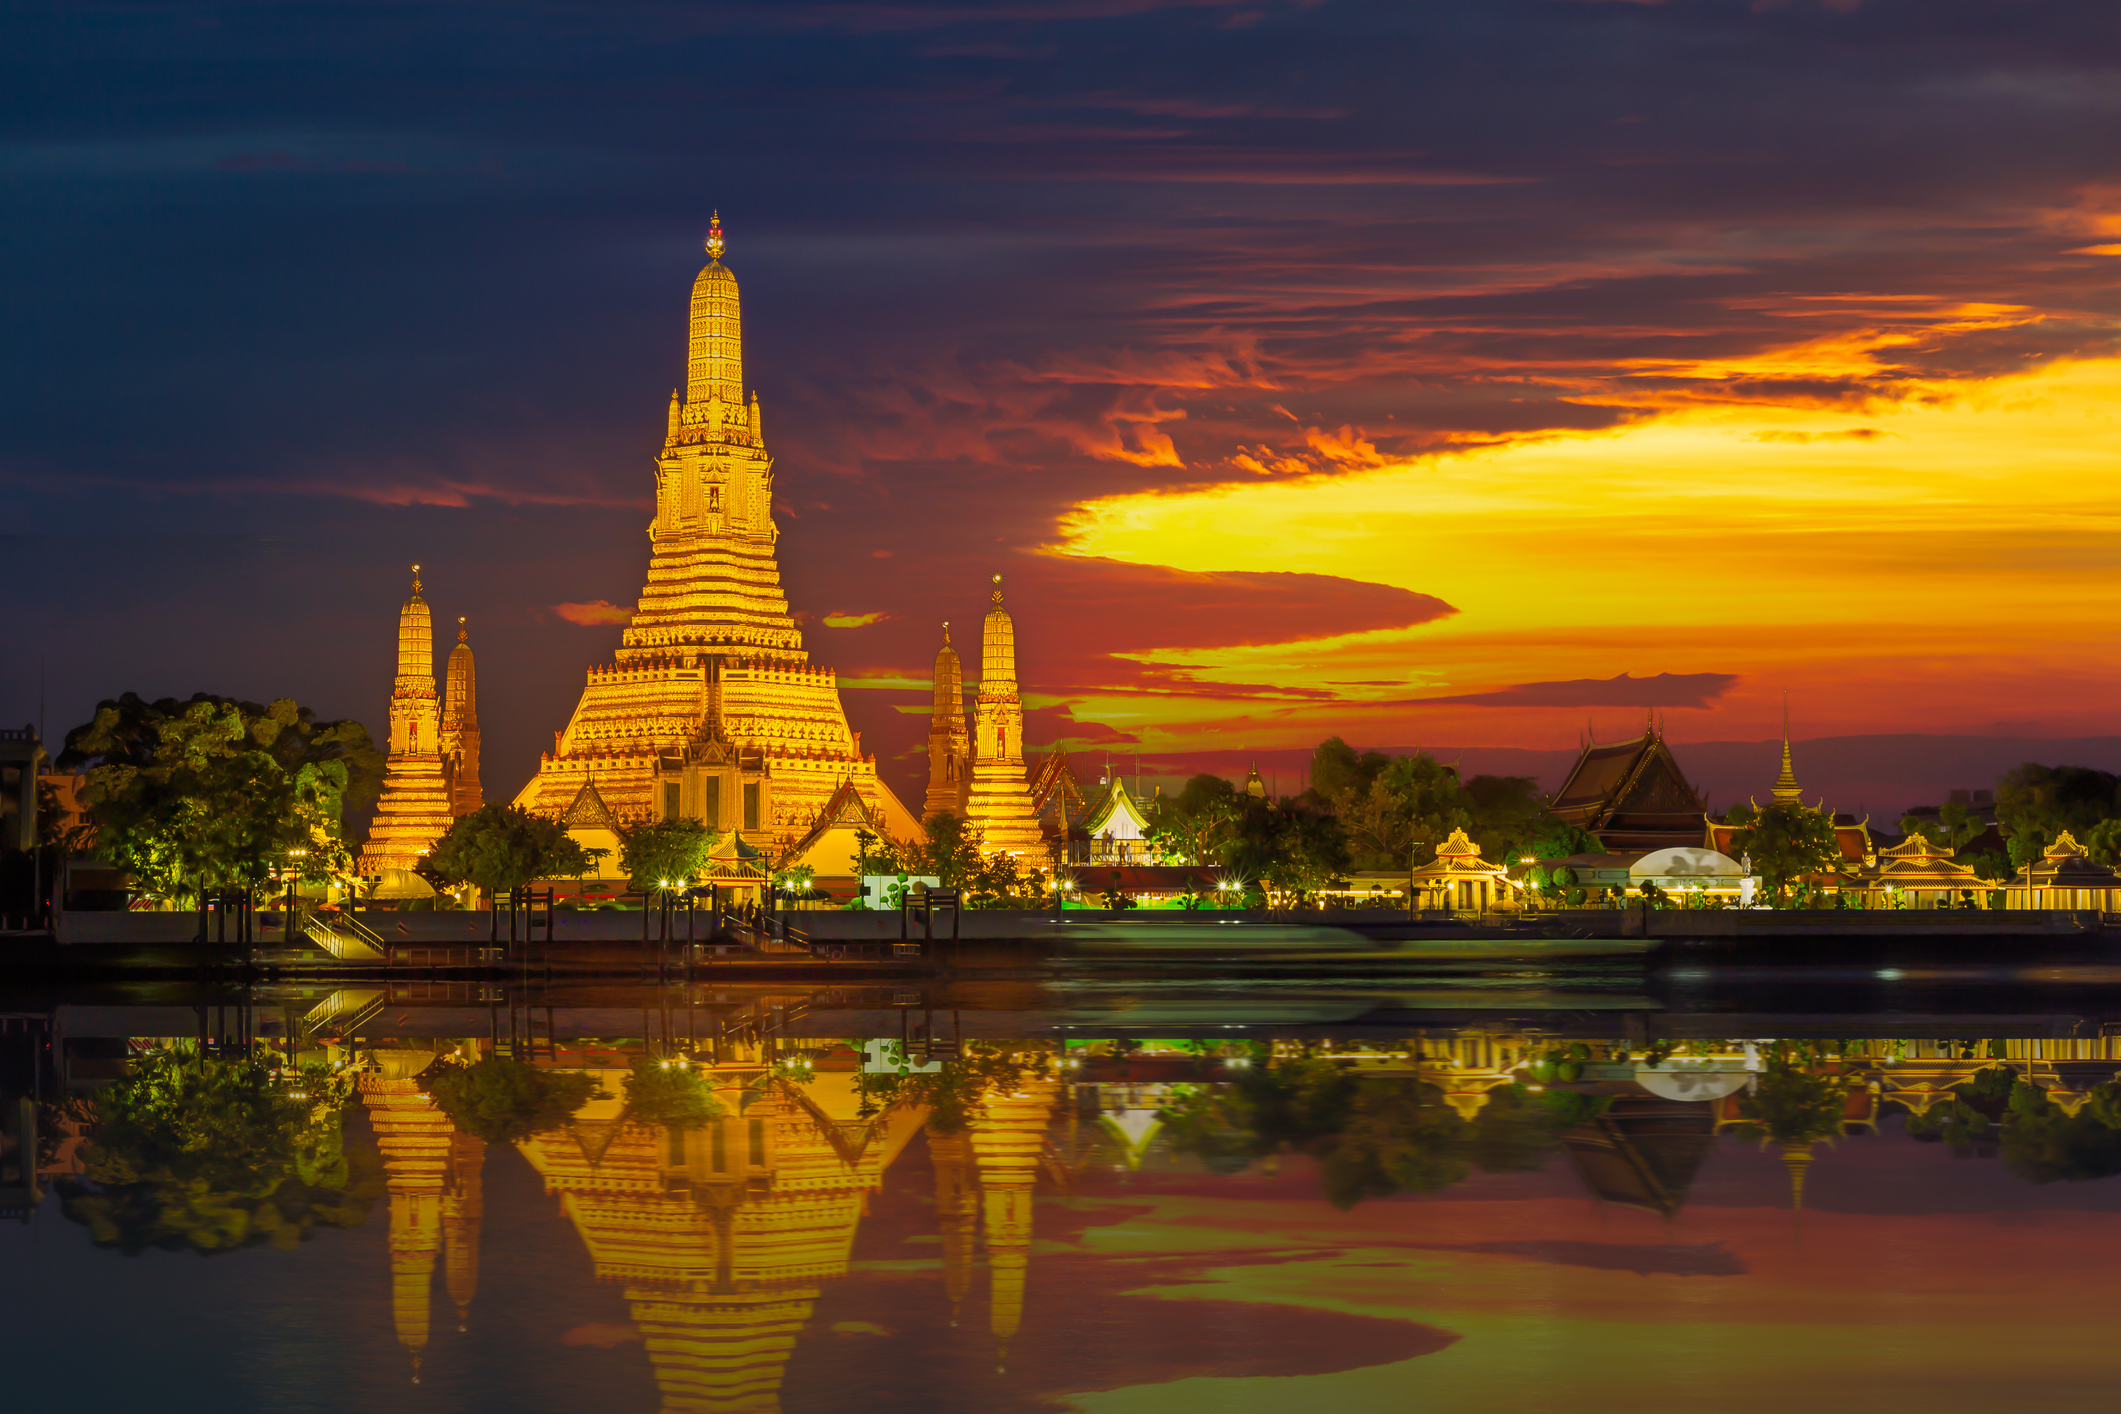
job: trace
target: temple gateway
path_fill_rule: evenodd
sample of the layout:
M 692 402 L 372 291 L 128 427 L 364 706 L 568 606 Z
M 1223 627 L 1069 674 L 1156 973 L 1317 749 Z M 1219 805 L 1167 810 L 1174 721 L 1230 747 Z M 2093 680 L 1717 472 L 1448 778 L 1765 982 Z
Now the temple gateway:
M 672 392 L 664 447 L 655 464 L 656 495 L 647 581 L 612 663 L 589 668 L 581 702 L 515 804 L 557 818 L 591 798 L 626 827 L 679 817 L 750 836 L 778 858 L 817 822 L 844 785 L 895 838 L 916 837 L 919 822 L 884 784 L 847 723 L 833 671 L 810 664 L 779 579 L 772 507 L 773 463 L 765 448 L 758 394 L 744 395 L 738 282 L 721 261 L 724 240 L 717 215 L 705 244 L 709 259 L 692 288 L 687 386 Z

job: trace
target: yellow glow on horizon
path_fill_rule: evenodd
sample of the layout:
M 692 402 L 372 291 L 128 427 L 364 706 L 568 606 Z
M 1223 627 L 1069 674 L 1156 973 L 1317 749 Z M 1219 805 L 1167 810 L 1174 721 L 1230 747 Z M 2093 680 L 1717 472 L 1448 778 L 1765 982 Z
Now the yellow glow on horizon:
M 1334 478 L 1225 485 L 1197 492 L 1116 496 L 1080 507 L 1061 550 L 1194 571 L 1291 570 L 1387 584 L 1443 598 L 1460 613 L 1414 629 L 1303 642 L 1137 655 L 1205 679 L 1244 683 L 1391 682 L 1335 690 L 1355 702 L 1484 691 L 1515 682 L 1708 671 L 1840 684 L 1850 713 L 1906 682 L 1943 721 L 1961 724 L 2052 710 L 2090 722 L 2094 702 L 2024 701 L 2024 677 L 2105 700 L 2114 681 L 2121 592 L 2114 547 L 2121 524 L 2121 359 L 2054 364 L 2028 375 L 1930 388 L 1902 403 L 1857 410 L 1728 404 L 1683 406 L 1633 426 L 1395 463 Z M 1878 719 L 1869 730 L 1919 729 Z

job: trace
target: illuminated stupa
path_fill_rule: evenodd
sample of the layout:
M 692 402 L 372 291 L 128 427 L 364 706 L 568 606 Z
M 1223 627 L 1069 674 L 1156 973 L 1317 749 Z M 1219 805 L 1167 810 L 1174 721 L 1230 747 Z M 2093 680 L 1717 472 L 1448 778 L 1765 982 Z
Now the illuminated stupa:
M 759 397 L 744 398 L 738 282 L 721 261 L 725 243 L 717 216 L 706 243 L 709 260 L 692 287 L 687 387 L 671 394 L 665 444 L 657 460 L 647 580 L 612 664 L 591 668 L 575 713 L 514 803 L 553 818 L 564 812 L 593 773 L 600 796 L 626 825 L 670 818 L 696 819 L 783 852 L 813 823 L 842 782 L 849 782 L 898 837 L 916 835 L 919 823 L 885 786 L 847 723 L 833 670 L 812 666 L 780 584 L 773 513 L 774 465 L 764 445 Z
M 401 608 L 398 637 L 397 672 L 389 711 L 390 733 L 384 785 L 360 860 L 361 873 L 374 876 L 387 869 L 411 870 L 450 827 L 453 819 L 449 783 L 444 771 L 440 732 L 441 712 L 433 671 L 433 641 L 430 608 L 421 596 L 420 566 L 413 565 L 412 592 Z
M 868 1193 L 922 1121 L 920 1112 L 904 1110 L 864 1120 L 851 1076 L 822 1075 L 805 1085 L 771 1077 L 769 1059 L 729 1044 L 730 1058 L 702 1075 L 715 1089 L 724 1116 L 693 1128 L 679 1129 L 628 1119 L 619 1100 L 592 1101 L 562 1130 L 540 1131 L 522 1149 L 583 1239 L 600 1280 L 620 1282 L 656 1375 L 664 1411 L 778 1412 L 786 1364 L 825 1284 L 846 1275 Z M 608 1071 L 602 1082 L 614 1094 L 623 1090 L 623 1074 Z
M 990 1288 L 990 1330 L 1005 1361 L 1007 1344 L 1021 1326 L 1029 1256 L 1033 1237 L 1033 1193 L 1047 1128 L 1060 1091 L 1057 1081 L 1031 1079 L 1017 1093 L 987 1095 L 967 1125 L 980 1188 L 981 1225 L 987 1257 Z
M 446 690 L 440 723 L 439 742 L 453 817 L 478 812 L 484 802 L 479 772 L 480 738 L 476 712 L 475 664 L 463 616 L 459 617 L 458 641 L 448 656 L 445 674 Z
M 965 805 L 966 819 L 979 833 L 984 854 L 1006 853 L 1044 857 L 1045 839 L 1033 807 L 1023 759 L 1023 711 L 1017 685 L 1013 620 L 1004 607 L 1000 574 L 993 578 L 992 605 L 983 625 L 981 682 L 978 689 L 972 778 Z
M 400 1344 L 410 1356 L 415 1380 L 431 1334 L 432 1291 L 437 1258 L 443 1248 L 445 1191 L 451 1186 L 454 1125 L 419 1089 L 413 1077 L 435 1059 L 428 1051 L 377 1051 L 382 1070 L 361 1074 L 357 1086 L 376 1134 L 384 1165 L 389 1203 L 389 1233 L 393 1324 Z M 476 1245 L 475 1228 L 469 1238 Z
M 970 776 L 970 748 L 963 704 L 962 666 L 950 639 L 948 623 L 943 624 L 943 643 L 937 655 L 933 675 L 933 704 L 928 747 L 930 774 L 923 810 L 924 817 L 940 814 L 963 815 Z

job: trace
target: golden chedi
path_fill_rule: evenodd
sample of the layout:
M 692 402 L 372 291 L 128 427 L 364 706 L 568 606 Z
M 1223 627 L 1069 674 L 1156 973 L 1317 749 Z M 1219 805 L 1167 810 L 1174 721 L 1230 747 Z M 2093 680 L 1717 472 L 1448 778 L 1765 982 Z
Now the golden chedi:
M 692 288 L 687 386 L 671 395 L 664 447 L 655 463 L 655 506 L 646 583 L 612 664 L 591 668 L 575 713 L 514 803 L 551 817 L 562 815 L 593 775 L 601 799 L 628 825 L 669 818 L 697 819 L 724 831 L 741 830 L 777 854 L 802 834 L 846 781 L 899 837 L 915 835 L 918 822 L 883 784 L 847 722 L 833 671 L 811 665 L 779 579 L 773 511 L 774 465 L 765 448 L 759 399 L 743 390 L 739 286 L 720 259 L 724 246 L 718 215 L 705 245 L 710 258 Z
M 1003 605 L 1000 574 L 993 577 L 992 605 L 983 625 L 982 675 L 977 694 L 973 770 L 965 807 L 965 817 L 979 835 L 983 852 L 1044 856 L 1044 836 L 1033 808 L 1023 760 L 1023 712 L 1017 685 L 1013 622 Z
M 413 565 L 412 593 L 401 608 L 398 640 L 397 673 L 389 711 L 390 733 L 384 785 L 360 860 L 360 872 L 375 876 L 386 870 L 410 871 L 450 827 L 453 818 L 440 741 L 441 706 L 437 699 L 433 667 L 432 623 L 429 607 L 421 595 L 420 566 Z
M 479 772 L 480 739 L 476 713 L 475 666 L 464 617 L 459 617 L 458 641 L 447 658 L 445 677 L 446 687 L 439 733 L 440 748 L 453 817 L 476 813 L 484 804 Z
M 943 625 L 943 642 L 935 662 L 933 680 L 933 706 L 928 747 L 930 769 L 929 784 L 923 808 L 924 817 L 942 814 L 963 815 L 970 778 L 970 740 L 964 716 L 961 662 L 950 640 L 948 622 Z

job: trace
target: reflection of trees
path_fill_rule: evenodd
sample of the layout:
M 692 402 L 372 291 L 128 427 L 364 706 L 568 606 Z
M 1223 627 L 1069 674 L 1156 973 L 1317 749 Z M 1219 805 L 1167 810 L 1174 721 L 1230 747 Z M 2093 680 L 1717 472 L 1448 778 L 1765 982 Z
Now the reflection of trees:
M 2013 1086 L 2003 1119 L 2000 1154 L 2006 1168 L 2035 1184 L 2088 1181 L 2121 1174 L 2121 1115 L 2113 1082 L 2096 1087 L 2089 1102 L 2072 1117 L 2035 1088 L 2021 1081 Z
M 88 1227 L 95 1243 L 135 1253 L 151 1248 L 216 1252 L 264 1244 L 285 1250 L 294 1246 L 318 1226 L 351 1227 L 364 1221 L 377 1193 L 377 1175 L 366 1163 L 357 1170 L 343 1147 L 340 1114 L 349 1092 L 343 1081 L 320 1067 L 306 1068 L 289 1087 L 256 1055 L 226 1057 L 185 1048 L 142 1056 L 129 1076 L 97 1097 L 85 1149 L 85 1179 L 61 1184 L 66 1215 Z
M 585 1102 L 601 1094 L 594 1078 L 580 1072 L 543 1070 L 509 1057 L 489 1056 L 467 1066 L 444 1057 L 420 1077 L 422 1086 L 459 1131 L 491 1143 L 514 1143 L 539 1130 L 562 1126 Z
M 946 1135 L 962 1133 L 988 1096 L 1010 1096 L 1023 1092 L 1032 1082 L 1050 1079 L 1053 1056 L 1043 1049 L 1018 1050 L 1003 1043 L 968 1041 L 963 1057 L 944 1060 L 937 1071 L 922 1073 L 859 1073 L 856 1084 L 864 1116 L 891 1109 L 911 1106 L 929 1110 L 928 1129 Z
M 1439 1191 L 1472 1173 L 1524 1171 L 1541 1168 L 1565 1130 L 1601 1108 L 1603 1101 L 1566 1092 L 1536 1093 L 1516 1084 L 1490 1090 L 1489 1100 L 1470 1121 L 1455 1110 L 1440 1087 L 1420 1077 L 1354 1074 L 1324 1059 L 1295 1059 L 1262 1066 L 1231 1082 L 1178 1088 L 1160 1112 L 1172 1149 L 1194 1156 L 1213 1172 L 1232 1173 L 1282 1152 L 1305 1152 L 1320 1163 L 1329 1200 L 1345 1209 L 1366 1198 Z

